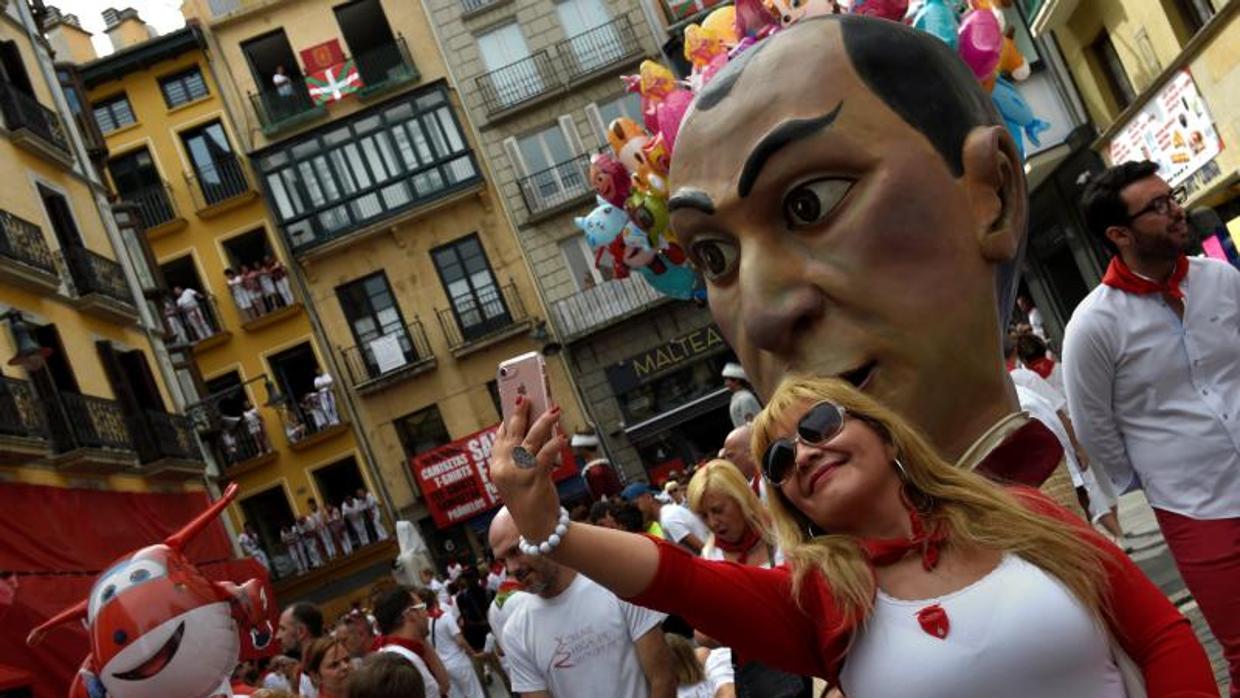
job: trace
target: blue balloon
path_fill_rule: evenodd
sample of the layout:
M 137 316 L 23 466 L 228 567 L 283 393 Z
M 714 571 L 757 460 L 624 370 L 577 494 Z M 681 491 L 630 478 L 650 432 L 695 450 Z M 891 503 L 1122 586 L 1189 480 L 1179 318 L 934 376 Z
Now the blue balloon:
M 1033 146 L 1040 146 L 1040 133 L 1050 128 L 1051 124 L 1036 117 L 1024 98 L 1012 83 L 999 76 L 995 81 L 991 96 L 1006 126 L 1014 138 L 1020 156 L 1023 160 L 1025 155 L 1023 134 Z
M 942 40 L 954 51 L 958 49 L 958 35 L 959 23 L 955 11 L 943 0 L 926 0 L 914 16 L 913 25 L 916 29 L 926 32 Z
M 698 297 L 697 289 L 698 279 L 696 272 L 690 267 L 671 264 L 661 253 L 656 259 L 662 264 L 652 264 L 637 270 L 653 288 L 664 295 L 682 300 L 690 300 Z

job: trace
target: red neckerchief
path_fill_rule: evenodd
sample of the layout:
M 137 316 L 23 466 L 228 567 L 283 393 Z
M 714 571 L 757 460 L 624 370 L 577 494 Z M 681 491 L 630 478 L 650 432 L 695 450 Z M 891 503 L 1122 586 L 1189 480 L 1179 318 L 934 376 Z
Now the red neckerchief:
M 750 483 L 755 495 L 761 498 L 761 474 L 756 474 L 752 479 Z
M 1044 379 L 1048 379 L 1053 371 L 1055 364 L 1051 359 L 1044 356 L 1027 364 L 1027 367 L 1035 372 Z
M 863 539 L 859 543 L 873 566 L 885 566 L 897 562 L 913 551 L 920 550 L 923 568 L 928 571 L 933 570 L 938 562 L 941 545 L 947 537 L 941 526 L 935 526 L 934 531 L 926 532 L 921 516 L 911 509 L 908 515 L 912 526 L 912 536 L 908 538 L 886 539 Z
M 1015 359 L 1010 357 L 1005 359 L 1006 369 L 1010 372 L 1016 369 L 1017 363 Z
M 425 647 L 422 642 L 391 635 L 379 635 L 375 640 L 371 651 L 376 651 L 387 645 L 397 645 L 413 652 L 420 657 L 424 657 L 425 653 Z
M 1102 283 L 1117 289 L 1137 295 L 1145 295 L 1157 293 L 1181 301 L 1185 300 L 1180 285 L 1188 273 L 1189 265 L 1186 255 L 1181 254 L 1177 260 L 1174 270 L 1165 282 L 1160 283 L 1149 280 L 1136 274 L 1117 256 L 1112 258 L 1103 278 Z
M 437 607 L 432 610 L 428 611 L 428 616 L 431 618 L 436 619 L 441 617 L 445 614 L 442 608 Z
M 740 540 L 734 543 L 724 540 L 718 537 L 715 538 L 715 545 L 720 549 L 727 553 L 731 553 L 737 555 L 737 562 L 740 564 L 747 564 L 749 554 L 756 545 L 760 542 L 761 538 L 760 534 L 751 527 L 747 527 L 745 533 Z

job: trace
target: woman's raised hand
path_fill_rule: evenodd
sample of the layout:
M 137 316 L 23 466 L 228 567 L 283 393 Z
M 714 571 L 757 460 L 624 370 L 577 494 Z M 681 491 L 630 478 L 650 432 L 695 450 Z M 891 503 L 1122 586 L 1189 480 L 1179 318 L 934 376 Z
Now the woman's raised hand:
M 501 499 L 513 516 L 518 528 L 526 539 L 535 542 L 545 540 L 555 529 L 559 515 L 559 500 L 551 474 L 558 466 L 565 442 L 562 432 L 558 427 L 560 408 L 555 406 L 536 418 L 533 423 L 529 424 L 530 401 L 518 395 L 515 411 L 500 425 L 492 448 L 490 469 L 491 479 L 498 491 Z

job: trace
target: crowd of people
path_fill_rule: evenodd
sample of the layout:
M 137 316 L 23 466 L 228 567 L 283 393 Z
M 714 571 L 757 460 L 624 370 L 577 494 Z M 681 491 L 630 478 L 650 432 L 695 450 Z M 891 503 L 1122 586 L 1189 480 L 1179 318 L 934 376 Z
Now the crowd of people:
M 359 487 L 355 494 L 346 495 L 338 504 L 328 502 L 323 509 L 313 497 L 306 501 L 310 513 L 297 517 L 279 530 L 279 537 L 291 570 L 285 573 L 299 575 L 323 566 L 339 555 L 348 556 L 356 549 L 388 539 L 389 534 L 384 524 L 382 507 L 374 494 Z M 274 567 L 258 532 L 250 522 L 246 522 L 238 539 L 238 545 L 247 556 L 253 557 L 276 576 L 282 576 L 279 566 Z

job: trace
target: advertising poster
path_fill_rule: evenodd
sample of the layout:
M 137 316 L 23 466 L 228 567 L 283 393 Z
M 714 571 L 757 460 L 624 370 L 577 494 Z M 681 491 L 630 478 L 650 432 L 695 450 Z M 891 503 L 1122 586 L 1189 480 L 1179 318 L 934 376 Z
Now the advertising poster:
M 1142 109 L 1119 132 L 1110 143 L 1110 155 L 1113 165 L 1135 160 L 1152 160 L 1160 165 L 1159 175 L 1173 186 L 1179 186 L 1221 152 L 1223 145 L 1213 121 L 1189 71 L 1183 70 L 1174 75 Z

